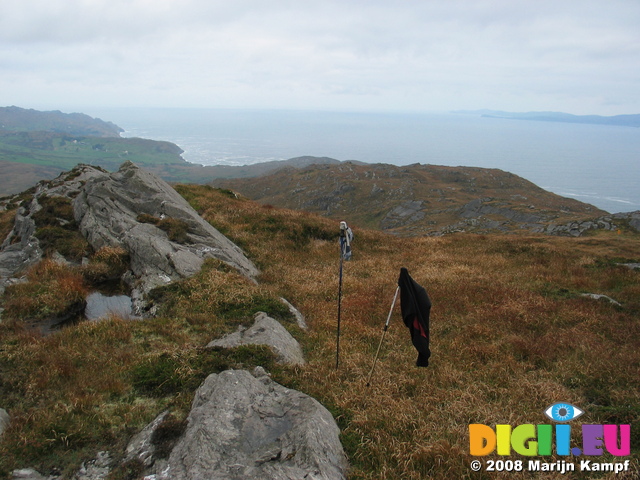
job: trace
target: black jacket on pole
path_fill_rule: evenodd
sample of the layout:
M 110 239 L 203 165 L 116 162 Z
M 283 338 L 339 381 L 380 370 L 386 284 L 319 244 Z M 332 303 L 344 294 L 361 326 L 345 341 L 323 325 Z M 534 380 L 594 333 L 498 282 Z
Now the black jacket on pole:
M 426 290 L 412 279 L 406 268 L 401 268 L 400 275 L 398 282 L 401 292 L 401 312 L 404 323 L 409 329 L 411 336 L 412 342 L 418 352 L 418 357 L 416 365 L 420 367 L 427 367 L 431 353 L 429 346 L 429 319 L 431 306 L 431 302 Z

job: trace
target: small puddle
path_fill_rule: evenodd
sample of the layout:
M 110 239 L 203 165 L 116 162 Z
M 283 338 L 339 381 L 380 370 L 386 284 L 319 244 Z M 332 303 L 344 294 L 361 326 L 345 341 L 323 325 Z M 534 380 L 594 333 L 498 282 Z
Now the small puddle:
M 113 290 L 103 290 L 112 294 L 95 291 L 86 298 L 86 301 L 80 302 L 63 315 L 59 317 L 52 317 L 42 320 L 35 321 L 27 324 L 31 328 L 40 331 L 42 335 L 46 336 L 54 333 L 62 328 L 69 327 L 85 320 L 96 321 L 105 319 L 111 316 L 116 316 L 126 320 L 141 319 L 133 313 L 133 306 L 131 297 L 127 295 L 121 294 L 122 290 Z
M 113 315 L 126 319 L 136 318 L 132 310 L 132 298 L 126 295 L 114 295 L 110 296 L 97 292 L 92 292 L 86 299 L 87 304 L 85 309 L 84 316 L 89 320 L 97 320 L 106 318 Z

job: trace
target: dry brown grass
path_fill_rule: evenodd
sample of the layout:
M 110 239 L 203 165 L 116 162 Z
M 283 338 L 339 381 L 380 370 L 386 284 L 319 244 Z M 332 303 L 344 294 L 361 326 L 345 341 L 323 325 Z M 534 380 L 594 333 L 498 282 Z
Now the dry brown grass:
M 78 407 L 75 426 L 86 421 L 88 408 L 99 422 L 101 442 L 124 443 L 128 434 L 166 405 L 185 407 L 194 377 L 190 371 L 204 371 L 201 347 L 216 335 L 248 319 L 255 307 L 277 309 L 275 299 L 283 295 L 303 312 L 311 329 L 300 337 L 309 361 L 303 368 L 274 370 L 274 377 L 286 385 L 313 395 L 333 412 L 342 428 L 342 439 L 352 464 L 351 479 L 496 478 L 471 472 L 467 430 L 470 423 L 498 424 L 549 423 L 542 410 L 558 401 L 569 401 L 587 412 L 574 423 L 632 423 L 633 465 L 638 465 L 640 402 L 640 283 L 637 272 L 615 265 L 619 260 L 638 261 L 640 241 L 637 235 L 602 235 L 581 239 L 544 237 L 452 235 L 447 237 L 402 239 L 372 231 L 356 230 L 353 260 L 344 264 L 340 369 L 334 369 L 339 261 L 336 222 L 300 212 L 264 207 L 207 187 L 181 186 L 177 188 L 213 224 L 241 246 L 261 268 L 260 285 L 251 284 L 219 264 L 211 263 L 196 278 L 156 293 L 166 309 L 158 320 L 128 323 L 115 320 L 63 332 L 49 339 L 4 331 L 13 344 L 4 343 L 0 369 L 27 364 L 21 375 L 11 380 L 21 391 L 44 397 L 53 389 L 59 392 L 52 413 Z M 408 268 L 413 278 L 427 289 L 433 303 L 431 320 L 432 362 L 426 370 L 413 367 L 417 356 L 396 308 L 370 388 L 365 385 L 402 266 Z M 61 447 L 74 436 L 56 438 L 36 403 L 24 404 L 14 398 L 21 419 L 11 435 L 25 435 L 24 446 L 41 438 Z M 138 378 L 151 366 L 166 365 L 176 390 L 153 398 L 140 394 L 130 376 Z M 86 374 L 87 365 L 114 373 L 106 389 Z M 580 293 L 604 293 L 622 303 L 622 307 L 581 297 Z M 39 425 L 48 425 L 42 435 L 20 433 Z M 116 339 L 103 354 L 111 329 Z M 77 377 L 77 387 L 62 383 L 68 377 Z M 22 459 L 6 441 L 0 447 Z M 575 474 L 535 478 L 584 478 Z M 497 478 L 532 478 L 524 473 Z M 48 365 L 45 351 L 56 357 Z
M 0 212 L 0 244 L 4 241 L 12 230 L 13 229 L 16 210 L 15 208 L 6 210 Z
M 6 318 L 14 320 L 40 319 L 63 316 L 77 305 L 83 302 L 88 292 L 83 277 L 75 270 L 65 265 L 49 259 L 45 259 L 30 269 L 26 274 L 27 282 L 13 285 L 7 288 L 4 305 Z
M 353 261 L 345 263 L 342 305 L 341 367 L 335 371 L 335 348 L 338 278 L 337 224 L 299 212 L 272 209 L 239 200 L 222 204 L 215 192 L 208 192 L 208 201 L 198 200 L 205 217 L 241 243 L 262 268 L 261 282 L 286 296 L 304 312 L 311 327 L 306 344 L 309 366 L 284 380 L 319 398 L 337 414 L 353 467 L 353 479 L 420 478 L 481 478 L 469 470 L 468 423 L 549 423 L 542 410 L 558 401 L 569 401 L 587 410 L 585 423 L 611 422 L 630 417 L 636 431 L 640 426 L 640 339 L 638 273 L 614 264 L 617 258 L 638 260 L 639 236 L 608 234 L 581 239 L 566 238 L 457 235 L 448 237 L 400 239 L 375 232 L 356 230 Z M 371 387 L 365 385 L 402 265 L 409 268 L 411 275 L 426 288 L 432 299 L 432 363 L 427 369 L 414 368 L 416 353 L 396 310 Z M 291 248 L 287 232 L 304 222 L 312 222 L 327 231 L 336 230 L 336 240 L 311 239 L 298 249 Z M 623 303 L 623 308 L 581 297 L 580 293 L 604 293 Z M 290 225 L 257 237 L 262 225 Z
M 104 246 L 97 251 L 92 255 L 88 264 L 82 266 L 80 270 L 83 276 L 90 282 L 95 284 L 120 279 L 125 272 L 129 269 L 129 254 L 125 249 L 120 247 Z

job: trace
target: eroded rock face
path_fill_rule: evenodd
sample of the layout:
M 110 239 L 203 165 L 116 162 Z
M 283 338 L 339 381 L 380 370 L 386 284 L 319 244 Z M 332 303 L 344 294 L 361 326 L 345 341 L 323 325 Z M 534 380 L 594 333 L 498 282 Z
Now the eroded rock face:
M 27 211 L 24 207 L 20 207 L 16 213 L 14 221 L 14 228 L 0 246 L 0 278 L 6 279 L 12 277 L 16 272 L 29 266 L 39 261 L 43 254 L 38 241 L 34 235 L 36 229 L 35 222 L 27 215 Z
M 130 254 L 132 272 L 144 282 L 144 290 L 195 274 L 199 271 L 205 259 L 209 257 L 220 259 L 252 279 L 259 273 L 256 267 L 247 259 L 239 248 L 197 214 L 184 198 L 160 178 L 127 161 L 118 172 L 93 177 L 85 183 L 73 204 L 75 216 L 81 231 L 95 250 L 103 246 L 123 246 Z M 142 214 L 158 220 L 172 219 L 185 229 L 184 240 L 180 241 L 173 239 L 156 225 L 140 221 Z
M 310 479 L 321 480 L 337 480 L 346 478 L 347 461 L 339 440 L 339 430 L 331 414 L 313 398 L 275 383 L 260 369 L 262 374 L 257 377 L 243 370 L 230 370 L 209 376 L 196 393 L 185 432 L 173 449 L 167 462 L 160 462 L 154 476 L 156 480 L 187 480 L 216 479 L 261 480 L 265 479 L 290 480 Z

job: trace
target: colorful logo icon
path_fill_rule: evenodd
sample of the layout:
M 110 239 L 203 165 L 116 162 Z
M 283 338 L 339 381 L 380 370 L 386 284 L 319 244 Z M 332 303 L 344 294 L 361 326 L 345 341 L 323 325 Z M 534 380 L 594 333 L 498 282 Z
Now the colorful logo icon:
M 584 411 L 568 403 L 557 403 L 548 407 L 544 412 L 550 419 L 556 422 L 562 422 L 562 423 L 571 421 L 577 418 L 582 415 Z
M 572 448 L 571 443 L 572 435 L 570 422 L 585 413 L 582 409 L 565 402 L 558 402 L 548 407 L 543 413 L 556 424 L 524 424 L 513 426 L 506 424 L 497 424 L 493 427 L 482 424 L 469 424 L 470 454 L 474 456 L 485 456 L 494 452 L 501 456 L 508 456 L 513 453 L 526 456 L 549 456 L 555 454 L 559 456 L 598 456 L 608 453 L 614 456 L 630 456 L 631 424 L 584 424 L 578 427 L 582 435 L 582 444 Z

